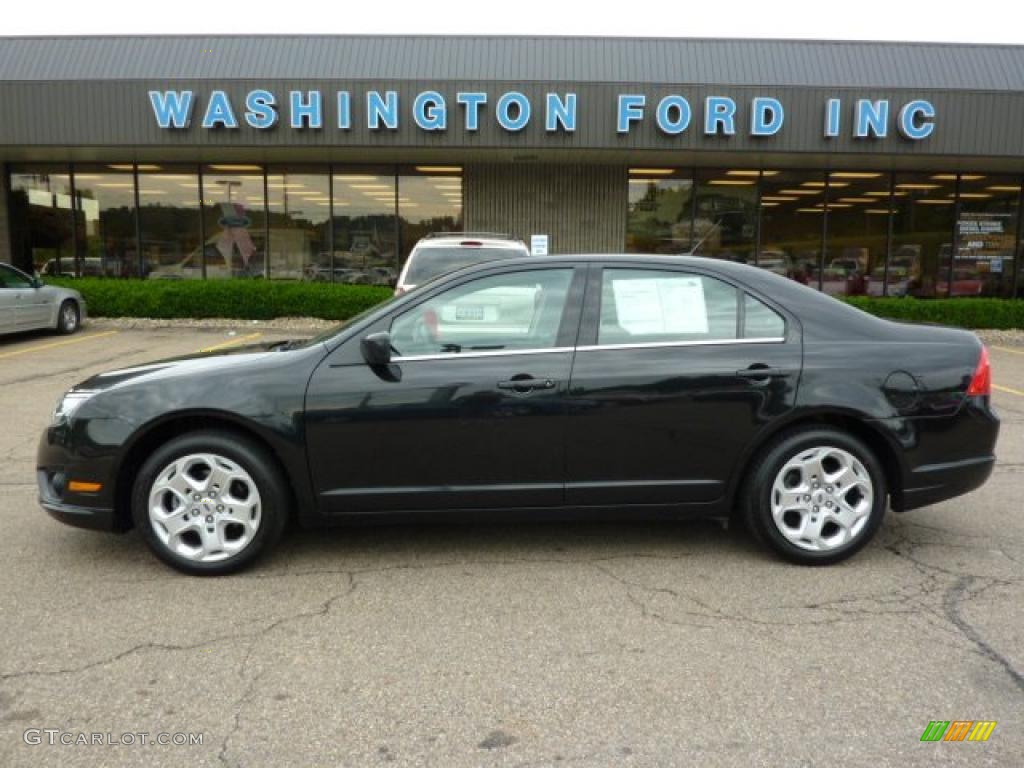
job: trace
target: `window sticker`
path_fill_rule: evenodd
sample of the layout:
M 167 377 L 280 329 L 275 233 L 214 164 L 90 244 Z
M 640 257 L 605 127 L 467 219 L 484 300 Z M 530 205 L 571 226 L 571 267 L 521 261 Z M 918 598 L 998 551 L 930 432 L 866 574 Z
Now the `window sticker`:
M 626 279 L 612 280 L 619 326 L 634 335 L 657 334 L 705 334 L 709 332 L 703 281 L 698 277 L 672 277 L 670 278 Z

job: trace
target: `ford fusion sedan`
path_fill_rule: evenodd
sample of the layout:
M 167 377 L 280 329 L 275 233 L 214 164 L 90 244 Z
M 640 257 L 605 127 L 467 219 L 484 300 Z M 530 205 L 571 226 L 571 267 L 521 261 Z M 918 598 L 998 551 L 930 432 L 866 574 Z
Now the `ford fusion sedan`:
M 473 265 L 390 300 L 331 332 L 303 342 L 256 346 L 115 370 L 86 380 L 62 397 L 38 447 L 40 502 L 57 520 L 116 532 L 136 527 L 158 558 L 195 575 L 237 571 L 273 546 L 290 517 L 307 527 L 324 528 L 351 518 L 452 510 L 485 516 L 500 509 L 547 518 L 568 511 L 632 516 L 713 516 L 741 518 L 766 545 L 797 564 L 830 564 L 852 555 L 874 536 L 887 509 L 906 511 L 965 493 L 983 484 L 992 470 L 999 423 L 991 405 L 988 352 L 971 332 L 935 326 L 915 326 L 876 318 L 771 272 L 736 263 L 689 257 L 585 256 L 517 258 Z
M 0 263 L 0 335 L 26 331 L 51 329 L 64 334 L 71 334 L 78 330 L 85 318 L 86 306 L 80 293 L 70 289 L 46 285 L 39 279 L 28 275 L 9 265 Z

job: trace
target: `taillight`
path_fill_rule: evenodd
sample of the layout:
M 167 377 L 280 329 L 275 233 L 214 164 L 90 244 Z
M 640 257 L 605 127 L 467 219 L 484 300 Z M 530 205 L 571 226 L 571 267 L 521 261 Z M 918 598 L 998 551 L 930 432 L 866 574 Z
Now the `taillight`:
M 979 360 L 967 391 L 967 396 L 990 396 L 991 392 L 991 367 L 987 347 L 983 346 Z

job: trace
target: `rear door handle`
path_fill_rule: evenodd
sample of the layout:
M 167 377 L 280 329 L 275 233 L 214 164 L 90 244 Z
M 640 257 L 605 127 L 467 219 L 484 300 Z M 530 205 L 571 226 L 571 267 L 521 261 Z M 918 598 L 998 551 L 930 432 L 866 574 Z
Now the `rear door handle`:
M 548 378 L 527 378 L 518 378 L 497 382 L 497 388 L 505 390 L 511 390 L 519 392 L 525 392 L 533 390 L 552 389 L 556 386 L 555 380 Z
M 741 378 L 755 380 L 782 377 L 788 375 L 788 372 L 782 369 L 767 367 L 756 367 L 752 366 L 748 368 L 736 371 L 736 375 Z

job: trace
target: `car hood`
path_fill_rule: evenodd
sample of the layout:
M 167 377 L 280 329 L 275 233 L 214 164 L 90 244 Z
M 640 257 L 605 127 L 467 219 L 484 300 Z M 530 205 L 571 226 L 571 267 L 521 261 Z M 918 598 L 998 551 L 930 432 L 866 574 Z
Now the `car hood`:
M 283 363 L 293 355 L 309 353 L 312 348 L 318 355 L 326 351 L 320 344 L 290 348 L 282 347 L 283 341 L 275 341 L 238 346 L 226 349 L 206 351 L 159 360 L 141 365 L 118 369 L 94 375 L 74 386 L 71 391 L 101 392 L 135 382 L 169 378 L 182 375 L 197 376 L 209 376 L 262 365 L 272 360 Z

